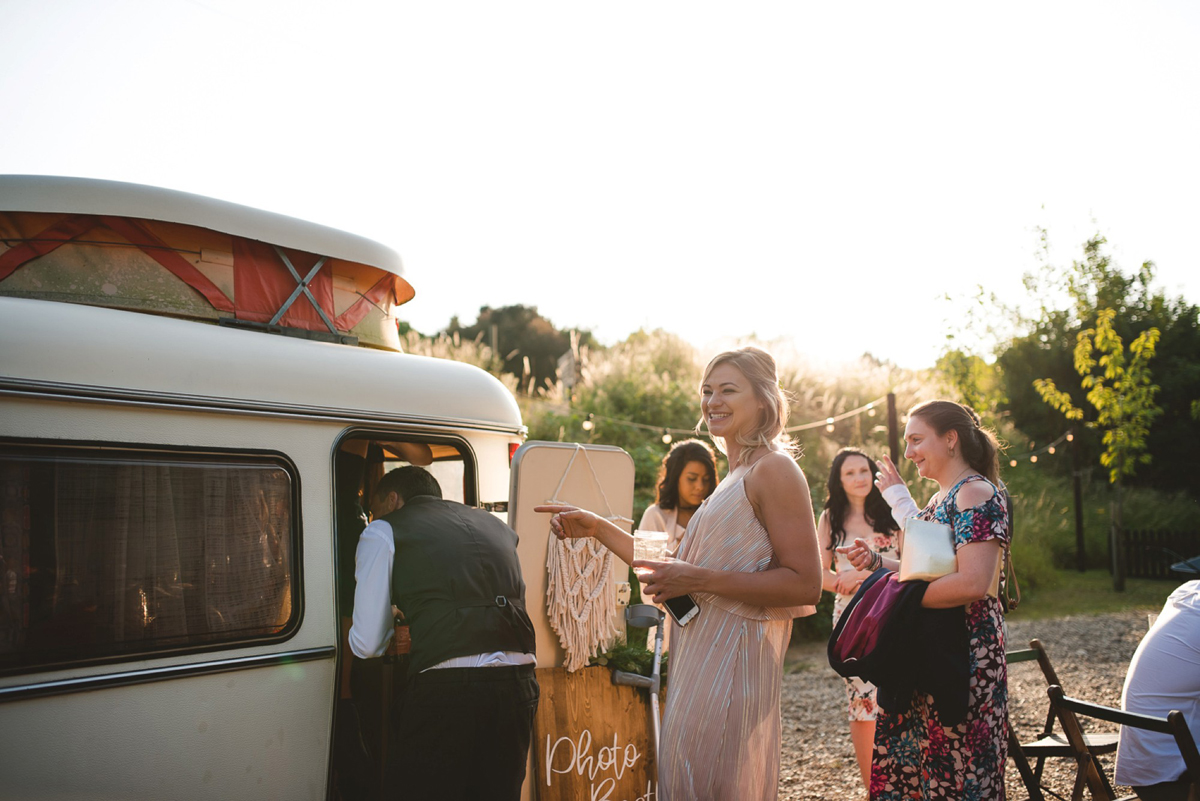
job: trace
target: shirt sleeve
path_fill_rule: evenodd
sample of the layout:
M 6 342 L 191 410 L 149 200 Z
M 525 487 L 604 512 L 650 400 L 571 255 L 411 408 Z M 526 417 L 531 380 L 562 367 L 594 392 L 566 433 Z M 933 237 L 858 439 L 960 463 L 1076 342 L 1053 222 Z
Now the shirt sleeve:
M 382 657 L 394 632 L 391 604 L 391 582 L 394 553 L 393 533 L 389 523 L 375 520 L 366 528 L 360 537 L 356 552 L 355 578 L 356 582 L 352 624 L 348 637 L 350 648 L 360 658 Z
M 903 529 L 907 518 L 916 516 L 920 511 L 905 484 L 897 484 L 888 487 L 882 491 L 883 498 L 891 508 L 893 517 L 901 531 Z

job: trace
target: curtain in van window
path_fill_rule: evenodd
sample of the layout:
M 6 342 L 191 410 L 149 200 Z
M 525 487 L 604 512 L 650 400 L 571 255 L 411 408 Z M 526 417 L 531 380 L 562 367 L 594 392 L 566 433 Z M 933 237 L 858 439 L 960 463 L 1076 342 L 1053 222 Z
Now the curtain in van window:
M 4 618 L 20 617 L 17 635 L 0 640 L 0 669 L 273 636 L 284 630 L 292 618 L 292 562 L 297 543 L 292 517 L 294 484 L 286 471 L 273 464 L 229 464 L 202 462 L 39 457 L 16 461 L 0 454 L 0 473 L 23 485 L 13 490 L 27 499 L 27 548 L 17 555 L 21 612 Z
M 54 591 L 54 618 L 89 619 L 92 630 L 76 633 L 92 641 L 124 643 L 138 640 L 183 637 L 188 633 L 182 578 L 181 547 L 186 551 L 190 543 L 180 540 L 168 467 L 138 464 L 96 465 L 74 463 L 62 465 L 55 480 L 55 507 L 58 513 L 53 540 L 59 563 Z

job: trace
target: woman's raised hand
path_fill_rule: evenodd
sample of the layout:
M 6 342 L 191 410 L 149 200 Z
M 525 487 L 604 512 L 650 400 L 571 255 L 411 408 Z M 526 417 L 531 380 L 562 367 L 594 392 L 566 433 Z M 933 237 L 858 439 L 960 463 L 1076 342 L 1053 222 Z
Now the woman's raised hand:
M 874 559 L 874 553 L 870 548 L 865 540 L 861 538 L 856 538 L 851 545 L 838 547 L 836 550 L 846 556 L 856 570 L 869 570 L 871 564 Z
M 534 507 L 534 512 L 554 514 L 550 521 L 551 530 L 558 539 L 592 537 L 596 535 L 600 518 L 592 512 L 570 505 L 560 504 L 547 504 Z
M 888 455 L 883 455 L 878 461 L 879 473 L 876 477 L 874 482 L 877 487 L 882 491 L 892 486 L 901 485 L 904 483 L 896 467 Z

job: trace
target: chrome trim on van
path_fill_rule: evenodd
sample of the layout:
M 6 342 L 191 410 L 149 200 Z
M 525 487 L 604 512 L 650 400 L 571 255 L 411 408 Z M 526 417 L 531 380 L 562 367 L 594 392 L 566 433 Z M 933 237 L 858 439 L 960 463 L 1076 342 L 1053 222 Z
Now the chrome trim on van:
M 352 423 L 391 423 L 442 428 L 447 427 L 525 435 L 528 427 L 515 427 L 486 422 L 396 414 L 381 410 L 353 410 L 249 400 L 73 384 L 59 382 L 0 377 L 0 394 L 66 400 L 88 400 L 111 404 L 176 408 L 266 416 L 319 419 Z
M 203 663 L 179 665 L 50 681 L 33 684 L 0 687 L 0 703 L 67 694 L 204 675 L 284 665 L 316 660 L 333 659 L 336 655 L 336 649 L 333 645 L 285 652 L 235 658 Z

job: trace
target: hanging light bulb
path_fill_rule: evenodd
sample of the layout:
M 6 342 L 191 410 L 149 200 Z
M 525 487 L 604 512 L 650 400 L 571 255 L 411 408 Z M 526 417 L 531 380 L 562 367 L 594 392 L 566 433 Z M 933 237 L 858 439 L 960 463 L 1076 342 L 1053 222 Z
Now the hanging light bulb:
M 1035 464 L 1038 460 L 1038 456 L 1033 454 L 1030 458 L 1030 462 Z
M 1010 466 L 1012 467 L 1016 467 L 1018 463 L 1016 459 L 1012 459 L 1011 461 L 1010 459 Z
M 1050 446 L 1048 449 L 1048 453 L 1053 455 L 1056 451 L 1056 450 L 1054 446 Z
M 664 429 L 662 436 L 662 442 L 669 445 L 672 441 L 672 436 L 668 429 Z
M 835 428 L 836 427 L 832 424 L 828 424 L 825 426 L 825 430 L 830 433 L 834 432 Z
M 867 413 L 869 417 L 874 417 L 876 414 L 873 404 L 868 406 Z
M 1066 436 L 1066 440 L 1069 442 L 1073 441 L 1074 437 L 1073 438 L 1073 433 L 1068 433 Z
M 582 423 L 581 426 L 584 430 L 589 432 L 593 430 L 595 426 L 594 419 L 594 414 L 589 413 L 586 418 Z

